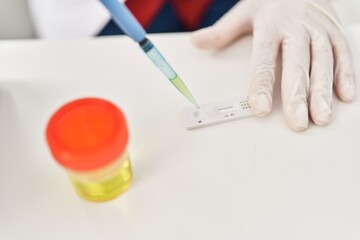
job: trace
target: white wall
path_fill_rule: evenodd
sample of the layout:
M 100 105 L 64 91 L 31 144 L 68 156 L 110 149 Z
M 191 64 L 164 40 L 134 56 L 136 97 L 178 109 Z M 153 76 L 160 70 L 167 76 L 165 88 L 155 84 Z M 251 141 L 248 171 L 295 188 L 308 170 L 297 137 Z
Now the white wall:
M 28 11 L 27 4 L 27 0 L 0 0 L 0 39 L 17 38 L 29 38 L 34 37 L 34 32 L 32 28 L 31 20 Z

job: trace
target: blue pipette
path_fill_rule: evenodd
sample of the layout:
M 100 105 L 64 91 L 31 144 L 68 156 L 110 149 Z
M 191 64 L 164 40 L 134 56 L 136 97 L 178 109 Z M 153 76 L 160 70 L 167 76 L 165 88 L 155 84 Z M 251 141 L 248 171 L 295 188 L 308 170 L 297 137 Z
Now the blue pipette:
M 159 51 L 150 40 L 146 38 L 146 33 L 144 29 L 125 5 L 117 0 L 100 0 L 110 12 L 115 23 L 121 28 L 123 32 L 139 44 L 142 49 L 149 58 L 160 70 L 180 92 L 198 108 L 200 107 L 189 90 L 181 79 L 165 59 Z

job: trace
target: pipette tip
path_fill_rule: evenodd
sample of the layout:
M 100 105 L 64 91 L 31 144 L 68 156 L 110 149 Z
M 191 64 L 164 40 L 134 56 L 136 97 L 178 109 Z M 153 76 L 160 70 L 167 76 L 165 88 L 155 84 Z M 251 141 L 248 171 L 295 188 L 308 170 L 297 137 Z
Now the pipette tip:
M 198 109 L 200 109 L 200 105 L 195 101 L 194 103 L 193 101 L 193 105 Z

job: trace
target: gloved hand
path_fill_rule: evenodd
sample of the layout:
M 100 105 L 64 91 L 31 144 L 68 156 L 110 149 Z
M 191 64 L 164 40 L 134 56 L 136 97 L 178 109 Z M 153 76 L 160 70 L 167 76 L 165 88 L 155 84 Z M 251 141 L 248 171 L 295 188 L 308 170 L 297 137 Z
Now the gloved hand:
M 192 41 L 197 47 L 205 49 L 219 49 L 227 45 L 236 39 L 250 32 L 253 32 L 253 49 L 251 79 L 249 98 L 251 106 L 258 116 L 263 116 L 271 112 L 275 70 L 280 47 L 282 51 L 282 99 L 285 117 L 289 126 L 296 131 L 301 131 L 306 129 L 309 123 L 309 113 L 314 123 L 320 126 L 327 125 L 331 119 L 332 109 L 333 85 L 338 96 L 342 101 L 349 102 L 353 101 L 355 96 L 355 76 L 351 53 L 341 27 L 332 8 L 327 0 L 242 0 L 213 26 L 194 32 L 192 36 Z

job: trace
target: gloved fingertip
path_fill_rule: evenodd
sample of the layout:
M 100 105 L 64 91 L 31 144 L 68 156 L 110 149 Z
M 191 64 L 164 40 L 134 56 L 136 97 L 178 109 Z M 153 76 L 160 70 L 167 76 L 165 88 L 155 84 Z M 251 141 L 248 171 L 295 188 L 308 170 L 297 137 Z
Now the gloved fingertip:
M 228 42 L 228 36 L 225 34 L 221 32 L 223 31 L 215 26 L 211 26 L 211 27 L 204 28 L 196 31 L 191 34 L 191 42 L 197 47 L 201 49 L 221 49 L 225 44 L 227 40 Z
M 329 125 L 330 121 L 331 121 L 332 115 L 331 113 L 322 113 L 316 116 L 317 117 L 312 118 L 314 122 L 317 126 L 323 127 Z
M 337 92 L 340 99 L 345 102 L 349 103 L 355 100 L 356 92 L 355 80 L 354 77 L 348 77 L 344 80 L 339 82 L 338 86 L 337 87 Z
M 311 111 L 311 116 L 314 123 L 319 126 L 327 126 L 330 122 L 332 117 L 332 113 L 331 106 L 322 98 L 315 103 L 313 104 L 316 104 Z
M 191 34 L 191 42 L 197 47 L 201 49 L 208 49 L 213 48 L 214 36 L 214 32 L 211 26 L 207 28 L 204 28 L 196 31 Z
M 261 94 L 257 94 L 250 96 L 250 104 L 254 113 L 259 116 L 264 116 L 270 113 L 271 111 L 272 105 L 272 101 L 270 97 L 269 97 L 264 93 L 259 93 Z
M 307 129 L 309 123 L 308 110 L 306 105 L 302 101 L 302 103 L 295 107 L 293 107 L 293 110 L 289 113 L 287 115 L 287 121 L 289 126 L 295 131 L 299 132 L 303 131 Z

